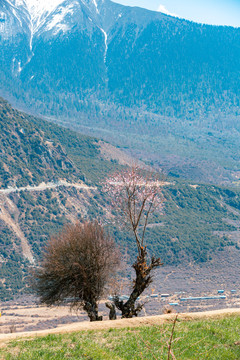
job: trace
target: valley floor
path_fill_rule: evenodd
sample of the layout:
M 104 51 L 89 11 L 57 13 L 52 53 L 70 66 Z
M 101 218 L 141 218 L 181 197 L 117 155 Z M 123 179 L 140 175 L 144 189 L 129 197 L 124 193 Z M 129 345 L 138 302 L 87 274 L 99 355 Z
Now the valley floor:
M 177 303 L 177 306 L 171 306 L 171 310 L 175 312 L 184 313 L 194 312 L 195 313 L 218 310 L 225 311 L 224 309 L 240 308 L 240 286 L 239 282 L 240 274 L 240 265 L 239 260 L 240 252 L 234 248 L 228 248 L 223 251 L 217 252 L 211 261 L 202 264 L 184 263 L 178 266 L 164 266 L 156 272 L 155 280 L 151 287 L 141 299 L 145 304 L 141 316 L 136 322 L 144 321 L 150 316 L 160 316 L 164 313 L 165 309 L 170 307 L 168 303 Z M 0 336 L 11 333 L 46 331 L 50 329 L 55 329 L 56 331 L 63 326 L 76 327 L 78 323 L 85 325 L 88 319 L 85 312 L 70 312 L 68 306 L 48 308 L 44 306 L 37 305 L 36 299 L 26 295 L 18 300 L 6 302 L 2 302 L 0 308 L 2 315 L 0 319 Z M 224 290 L 225 299 L 200 300 L 181 301 L 181 298 L 205 296 L 217 296 L 220 289 Z M 105 301 L 101 301 L 99 309 L 101 315 L 103 315 L 104 320 L 108 319 L 108 312 L 105 306 Z M 128 284 L 127 280 L 123 287 L 122 294 L 127 293 Z M 151 293 L 157 294 L 157 297 L 150 297 Z M 162 297 L 161 294 L 170 294 L 166 297 Z M 118 312 L 118 319 L 122 315 Z

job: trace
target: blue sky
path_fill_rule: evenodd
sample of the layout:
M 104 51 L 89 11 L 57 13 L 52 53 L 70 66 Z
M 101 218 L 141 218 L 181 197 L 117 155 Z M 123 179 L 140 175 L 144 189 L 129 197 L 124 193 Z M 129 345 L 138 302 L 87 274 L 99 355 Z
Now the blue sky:
M 170 14 L 174 14 L 180 17 L 198 22 L 216 25 L 227 25 L 236 26 L 240 27 L 240 0 L 112 0 L 125 5 L 134 6 L 138 6 L 150 9 L 150 10 L 161 11 Z

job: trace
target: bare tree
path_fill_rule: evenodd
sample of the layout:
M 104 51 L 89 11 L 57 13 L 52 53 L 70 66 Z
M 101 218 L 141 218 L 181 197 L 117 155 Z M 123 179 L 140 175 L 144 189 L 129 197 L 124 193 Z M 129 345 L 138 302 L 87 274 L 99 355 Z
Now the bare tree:
M 130 168 L 116 173 L 107 179 L 105 185 L 105 190 L 111 197 L 113 206 L 118 210 L 119 217 L 126 223 L 129 224 L 135 238 L 138 254 L 136 261 L 132 265 L 136 276 L 133 282 L 133 286 L 132 291 L 128 299 L 125 303 L 116 296 L 114 298 L 114 304 L 122 313 L 122 317 L 128 318 L 138 315 L 144 305 L 136 304 L 138 298 L 151 283 L 153 279 L 152 274 L 154 269 L 162 265 L 161 260 L 153 256 L 149 259 L 145 237 L 149 218 L 154 211 L 161 208 L 163 203 L 162 187 L 163 183 L 162 177 L 159 173 L 148 172 L 134 165 Z
M 48 305 L 48 306 L 61 304 L 65 300 L 71 298 L 71 303 L 73 307 L 82 308 L 86 311 L 91 321 L 103 320 L 98 314 L 98 303 L 100 298 L 103 294 L 105 287 L 110 277 L 115 270 L 119 261 L 118 250 L 113 240 L 104 231 L 101 225 L 96 222 L 77 223 L 74 225 L 69 225 L 65 226 L 62 232 L 51 238 L 45 249 L 41 266 L 34 271 L 34 279 L 33 286 L 35 291 L 40 298 L 40 302 Z

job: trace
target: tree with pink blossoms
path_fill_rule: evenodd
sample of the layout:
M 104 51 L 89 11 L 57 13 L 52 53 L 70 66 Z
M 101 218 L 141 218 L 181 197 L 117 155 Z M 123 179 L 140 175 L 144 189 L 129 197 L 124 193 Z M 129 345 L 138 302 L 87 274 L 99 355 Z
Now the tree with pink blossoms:
M 112 205 L 117 210 L 121 223 L 128 224 L 134 235 L 138 254 L 136 259 L 132 266 L 135 272 L 135 278 L 133 282 L 133 287 L 130 296 L 126 302 L 120 300 L 119 296 L 113 296 L 114 305 L 121 311 L 123 318 L 130 318 L 138 315 L 144 305 L 137 303 L 137 299 L 149 286 L 153 280 L 153 270 L 162 265 L 160 258 L 156 258 L 155 256 L 149 257 L 148 254 L 145 236 L 149 218 L 154 211 L 161 211 L 164 199 L 162 192 L 163 176 L 155 172 L 150 172 L 135 165 L 130 168 L 117 172 L 108 178 L 105 183 L 105 190 L 111 198 Z

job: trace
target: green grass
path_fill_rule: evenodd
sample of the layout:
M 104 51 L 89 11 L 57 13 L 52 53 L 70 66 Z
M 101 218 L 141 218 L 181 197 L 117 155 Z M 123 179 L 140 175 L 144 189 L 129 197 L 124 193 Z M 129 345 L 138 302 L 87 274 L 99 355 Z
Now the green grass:
M 7 347 L 1 349 L 0 353 L 1 359 L 38 360 L 56 359 L 57 360 L 68 359 L 109 360 L 122 359 L 126 360 L 151 359 L 167 359 L 167 355 L 168 351 L 167 346 L 172 330 L 172 322 L 159 326 L 144 326 L 136 328 L 112 329 L 101 331 L 83 331 L 70 334 L 56 335 L 50 335 L 32 340 L 11 342 Z M 232 316 L 214 320 L 190 321 L 177 321 L 173 339 L 172 350 L 177 360 L 186 360 L 190 359 L 199 360 L 240 360 L 240 316 Z

